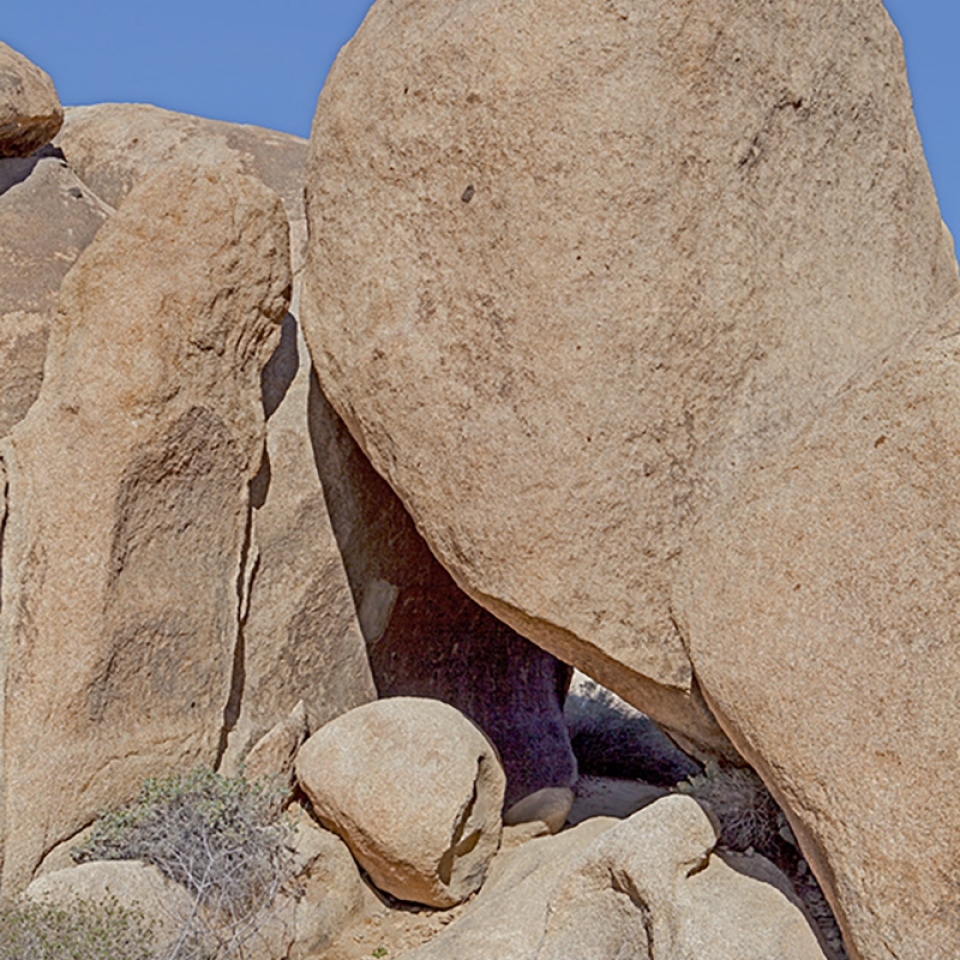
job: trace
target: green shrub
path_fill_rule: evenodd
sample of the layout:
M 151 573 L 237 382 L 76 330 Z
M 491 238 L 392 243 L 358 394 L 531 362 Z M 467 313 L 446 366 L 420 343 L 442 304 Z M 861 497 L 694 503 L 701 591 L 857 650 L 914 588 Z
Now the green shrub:
M 287 790 L 265 782 L 251 783 L 242 778 L 229 778 L 202 769 L 187 775 L 147 781 L 134 805 L 99 818 L 86 842 L 73 850 L 74 861 L 132 859 L 154 864 L 165 876 L 187 889 L 196 907 L 185 922 L 175 960 L 217 960 L 243 956 L 243 948 L 269 914 L 276 895 L 293 876 L 293 855 L 289 845 L 293 827 L 280 814 Z
M 35 902 L 22 898 L 0 902 L 0 960 L 154 960 L 152 932 L 141 914 L 120 906 L 113 898 L 98 903 L 78 900 L 67 906 L 54 905 L 48 902 Z

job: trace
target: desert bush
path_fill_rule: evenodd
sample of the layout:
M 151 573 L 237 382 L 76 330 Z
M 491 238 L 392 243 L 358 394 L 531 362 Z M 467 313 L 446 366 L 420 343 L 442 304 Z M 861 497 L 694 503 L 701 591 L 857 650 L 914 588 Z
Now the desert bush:
M 778 831 L 783 820 L 779 807 L 757 774 L 749 768 L 720 765 L 710 761 L 703 773 L 688 778 L 677 785 L 676 790 L 689 795 L 709 806 L 717 818 L 721 827 L 720 842 L 734 850 L 745 851 L 752 848 L 762 853 L 771 853 L 778 844 Z
M 0 960 L 154 960 L 152 931 L 141 914 L 121 906 L 112 898 L 97 903 L 79 899 L 66 906 L 21 899 L 0 901 Z
M 76 861 L 134 859 L 154 864 L 165 876 L 186 888 L 193 898 L 194 911 L 183 920 L 182 935 L 170 960 L 222 960 L 244 956 L 244 947 L 270 915 L 277 893 L 293 878 L 294 858 L 289 844 L 293 827 L 280 813 L 287 789 L 268 782 L 251 783 L 242 778 L 229 778 L 200 769 L 188 775 L 148 780 L 135 804 L 100 817 L 86 841 L 72 852 Z

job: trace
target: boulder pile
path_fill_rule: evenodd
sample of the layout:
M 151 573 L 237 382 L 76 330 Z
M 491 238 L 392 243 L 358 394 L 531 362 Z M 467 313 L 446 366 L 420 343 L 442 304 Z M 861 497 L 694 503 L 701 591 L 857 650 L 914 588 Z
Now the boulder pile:
M 341 713 L 384 694 L 431 696 L 462 708 L 491 735 L 507 767 L 512 801 L 544 787 L 570 787 L 577 772 L 561 707 L 568 668 L 468 599 L 432 557 L 397 498 L 367 464 L 320 391 L 296 317 L 306 235 L 302 196 L 306 141 L 285 134 L 184 116 L 148 106 L 113 104 L 68 109 L 61 129 L 43 124 L 11 96 L 8 105 L 36 138 L 33 155 L 0 157 L 0 417 L 3 536 L 0 641 L 3 647 L 2 883 L 16 891 L 104 808 L 133 800 L 143 779 L 201 765 L 238 772 L 265 734 L 274 730 L 270 756 L 287 753 L 287 769 L 301 739 Z
M 406 924 L 390 955 L 531 960 L 702 957 L 951 960 L 960 954 L 955 843 L 960 808 L 950 775 L 960 751 L 956 641 L 960 278 L 914 125 L 899 37 L 878 0 L 761 4 L 468 0 L 452 12 L 422 0 L 377 0 L 320 94 L 311 140 L 127 103 L 62 109 L 49 76 L 3 43 L 0 57 L 0 892 L 67 899 L 118 884 L 176 912 L 181 893 L 143 864 L 69 867 L 69 849 L 102 811 L 134 801 L 144 779 L 202 768 L 279 784 L 299 807 L 291 873 L 249 951 L 260 960 L 356 960 L 381 922 Z

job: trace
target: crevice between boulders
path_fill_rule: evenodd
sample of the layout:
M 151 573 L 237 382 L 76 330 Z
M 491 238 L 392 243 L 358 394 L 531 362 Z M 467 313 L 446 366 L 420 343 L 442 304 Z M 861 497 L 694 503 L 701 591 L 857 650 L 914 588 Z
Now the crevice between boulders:
M 260 558 L 259 553 L 254 544 L 254 523 L 255 513 L 252 496 L 248 496 L 247 519 L 237 578 L 237 631 L 234 649 L 229 692 L 224 708 L 223 721 L 213 768 L 219 770 L 228 745 L 228 740 L 240 717 L 245 681 L 245 658 L 246 654 L 245 629 L 250 610 L 249 601 Z M 256 476 L 250 486 L 257 480 Z

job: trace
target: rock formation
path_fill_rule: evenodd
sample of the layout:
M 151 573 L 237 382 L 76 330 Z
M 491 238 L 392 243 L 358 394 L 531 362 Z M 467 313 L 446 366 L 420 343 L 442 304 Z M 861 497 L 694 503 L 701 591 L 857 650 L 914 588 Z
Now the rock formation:
M 280 721 L 300 699 L 304 700 L 308 733 L 349 709 L 376 698 L 377 694 L 344 565 L 334 534 L 314 459 L 308 423 L 308 400 L 312 364 L 292 313 L 284 319 L 280 345 L 266 367 L 262 381 L 268 435 L 264 460 L 251 485 L 253 514 L 237 665 L 243 679 L 228 710 L 229 732 L 224 768 L 230 772 L 258 738 Z
M 543 938 L 537 953 L 537 960 L 562 960 L 575 956 L 584 960 L 614 960 L 618 957 L 647 955 L 652 960 L 771 960 L 825 960 L 822 950 L 803 912 L 775 886 L 737 872 L 712 852 L 717 840 L 714 826 L 694 799 L 673 795 L 650 805 L 596 839 L 560 876 L 550 895 Z
M 499 847 L 505 777 L 495 750 L 481 731 L 453 708 L 436 700 L 397 696 L 359 707 L 330 722 L 308 740 L 297 755 L 297 778 L 322 823 L 339 834 L 378 887 L 403 900 L 444 907 L 459 903 L 482 886 L 488 864 Z
M 311 731 L 348 709 L 383 694 L 437 697 L 468 713 L 497 743 L 508 773 L 508 794 L 511 801 L 544 787 L 569 786 L 577 772 L 561 713 L 567 668 L 470 601 L 434 559 L 397 498 L 370 467 L 311 380 L 312 361 L 297 329 L 301 250 L 307 238 L 302 193 L 307 144 L 299 138 L 257 128 L 190 117 L 146 105 L 104 104 L 68 110 L 57 144 L 79 175 L 110 203 L 117 205 L 148 170 L 174 159 L 228 165 L 256 177 L 280 193 L 291 222 L 294 298 L 279 347 L 264 371 L 263 390 L 267 427 L 267 455 L 251 489 L 254 517 L 246 570 L 235 703 L 230 704 L 224 769 L 233 771 L 247 750 L 304 698 Z M 367 649 L 357 620 L 358 608 L 366 625 Z
M 960 800 L 951 772 L 960 747 L 956 705 L 960 674 L 955 642 L 957 615 L 956 571 L 960 568 L 960 459 L 960 423 L 960 301 L 954 300 L 930 328 L 896 349 L 850 385 L 784 453 L 751 467 L 734 493 L 703 522 L 686 560 L 674 604 L 697 673 L 724 728 L 776 793 L 829 896 L 848 941 L 868 960 L 907 960 L 960 956 L 960 902 L 957 897 L 955 840 L 960 817 Z
M 717 840 L 713 825 L 694 800 L 673 795 L 650 805 L 623 822 L 598 817 L 556 837 L 538 839 L 497 858 L 488 881 L 470 912 L 426 946 L 409 954 L 410 960 L 485 960 L 493 955 L 504 960 L 615 960 L 626 957 L 648 957 L 652 960 L 823 960 L 824 954 L 809 923 L 793 898 L 783 891 L 787 880 L 760 857 L 753 872 L 763 879 L 735 870 L 711 850 Z
M 292 259 L 295 270 L 298 265 L 305 236 L 302 193 L 307 144 L 302 138 L 262 128 L 190 116 L 143 104 L 99 104 L 91 106 L 68 108 L 56 142 L 79 177 L 105 201 L 116 207 L 145 174 L 156 166 L 179 161 L 235 167 L 239 172 L 255 177 L 280 194 L 291 223 Z
M 63 283 L 40 398 L 0 448 L 7 478 L 0 633 L 3 655 L 2 749 L 3 887 L 22 887 L 44 855 L 106 807 L 134 797 L 144 779 L 216 762 L 234 673 L 238 603 L 237 590 L 248 539 L 248 486 L 262 459 L 264 429 L 259 373 L 277 342 L 290 288 L 287 223 L 278 197 L 253 179 L 219 169 L 172 165 L 156 171 L 142 182 L 84 252 Z
M 398 498 L 372 467 L 314 380 L 310 395 L 310 431 L 330 516 L 353 592 L 379 695 L 431 697 L 455 706 L 485 731 L 499 750 L 507 776 L 508 805 L 542 788 L 570 786 L 578 774 L 563 713 L 563 700 L 569 674 L 565 665 L 506 626 L 464 594 L 433 556 Z
M 518 631 L 575 665 L 708 753 L 730 748 L 704 705 L 669 604 L 675 565 L 699 516 L 750 462 L 792 436 L 863 363 L 939 307 L 958 289 L 956 263 L 942 226 L 912 114 L 899 38 L 878 0 L 775 6 L 696 0 L 692 3 L 498 3 L 482 0 L 451 10 L 420 0 L 377 2 L 333 68 L 318 103 L 306 178 L 311 237 L 302 318 L 323 388 L 374 465 L 396 490 L 437 557 L 469 594 Z
M 17 159 L 0 159 L 0 438 L 23 418 L 39 393 L 48 338 L 61 280 L 112 210 L 95 196 L 55 154 Z
M 0 157 L 26 157 L 52 140 L 63 123 L 63 111 L 53 83 L 47 74 L 21 54 L 0 41 Z
M 68 911 L 76 910 L 76 902 L 81 901 L 89 906 L 111 902 L 140 917 L 152 933 L 154 949 L 158 957 L 174 956 L 184 919 L 190 916 L 194 908 L 193 900 L 184 888 L 165 878 L 156 866 L 138 861 L 96 861 L 55 871 L 37 878 L 25 889 L 26 896 L 36 902 L 54 905 Z

